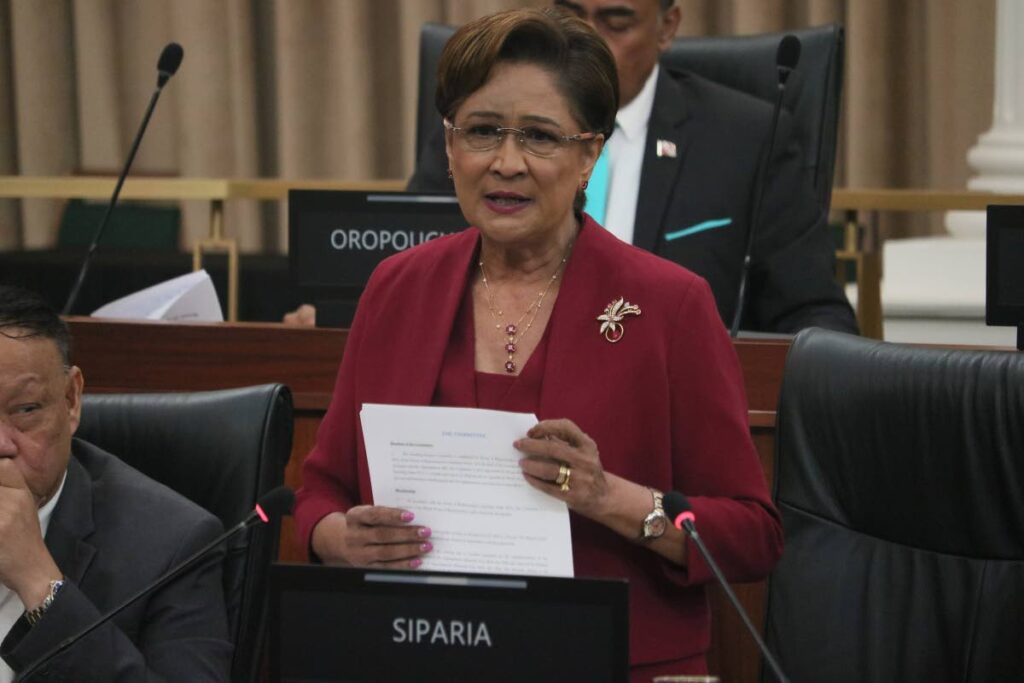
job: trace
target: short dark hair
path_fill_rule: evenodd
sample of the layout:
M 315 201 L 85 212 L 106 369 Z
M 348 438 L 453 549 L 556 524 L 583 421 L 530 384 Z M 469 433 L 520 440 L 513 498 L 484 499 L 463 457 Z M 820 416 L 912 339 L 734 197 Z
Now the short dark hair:
M 65 366 L 70 365 L 71 342 L 70 331 L 55 309 L 36 293 L 19 287 L 0 285 L 0 333 L 10 338 L 22 339 L 40 337 L 53 341 L 57 347 Z M 21 330 L 20 334 L 10 334 L 14 330 Z
M 607 138 L 613 130 L 618 103 L 618 82 L 614 58 L 601 37 L 583 21 L 557 8 L 528 8 L 502 12 L 483 17 L 462 26 L 447 43 L 440 58 L 435 103 L 440 115 L 450 119 L 465 99 L 485 84 L 496 64 L 512 62 L 535 64 L 551 71 L 556 77 L 556 85 L 569 102 L 571 113 L 588 132 L 603 133 Z
M 489 15 L 463 25 L 446 44 L 439 59 L 435 105 L 442 117 L 453 120 L 455 111 L 473 93 L 486 83 L 495 67 L 501 63 L 528 63 L 547 69 L 555 76 L 556 86 L 568 102 L 571 114 L 586 132 L 603 133 L 606 141 L 613 133 L 619 98 L 619 87 L 614 57 L 601 37 L 585 22 L 557 7 L 541 9 L 529 8 L 506 11 Z M 578 190 L 573 208 L 579 216 L 585 203 L 585 194 Z

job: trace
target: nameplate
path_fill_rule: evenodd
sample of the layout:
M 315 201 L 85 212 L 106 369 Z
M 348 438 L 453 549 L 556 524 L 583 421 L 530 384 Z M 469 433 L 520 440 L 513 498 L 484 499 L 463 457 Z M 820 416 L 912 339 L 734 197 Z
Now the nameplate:
M 1018 326 L 1018 349 L 1024 341 L 1024 206 L 1008 205 L 989 205 L 987 209 L 986 232 L 986 325 Z
M 627 584 L 616 581 L 408 572 L 370 571 L 308 565 L 275 565 L 272 570 L 272 623 L 277 630 L 271 640 L 271 676 L 273 680 L 310 681 L 531 681 L 536 683 L 574 681 L 618 683 L 628 681 Z
M 387 257 L 441 236 L 461 231 L 467 225 L 453 195 L 346 191 L 290 190 L 289 195 L 289 260 L 293 282 L 309 294 L 330 297 L 340 292 L 348 293 L 363 288 L 374 268 Z

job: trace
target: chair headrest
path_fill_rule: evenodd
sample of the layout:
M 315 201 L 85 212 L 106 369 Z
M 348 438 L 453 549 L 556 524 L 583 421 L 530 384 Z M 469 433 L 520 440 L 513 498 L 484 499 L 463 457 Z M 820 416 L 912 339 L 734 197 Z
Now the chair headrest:
M 1016 557 L 1024 559 L 1024 354 L 1010 351 L 945 349 L 880 342 L 812 328 L 797 335 L 787 358 L 779 406 L 777 500 L 835 523 L 896 542 L 941 552 L 1006 559 L 1007 548 L 1016 548 Z

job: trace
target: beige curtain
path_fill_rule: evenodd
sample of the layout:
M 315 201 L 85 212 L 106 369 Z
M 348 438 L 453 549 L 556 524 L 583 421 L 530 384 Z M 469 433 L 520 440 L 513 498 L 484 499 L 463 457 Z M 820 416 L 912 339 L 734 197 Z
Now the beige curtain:
M 507 7 L 546 4 L 541 0 L 0 0 L 0 174 L 47 175 L 118 172 L 155 84 L 155 64 L 162 45 L 174 39 L 185 47 L 183 67 L 165 90 L 134 165 L 133 174 L 155 176 L 365 179 L 407 177 L 412 170 L 419 28 L 426 20 L 456 24 Z M 682 35 L 739 34 L 778 31 L 839 20 L 847 26 L 846 75 L 837 186 L 960 188 L 967 180 L 966 151 L 991 124 L 995 0 L 913 0 L 680 0 L 683 16 Z M 54 243 L 61 204 L 46 200 L 0 201 L 0 248 L 44 248 Z M 228 208 L 228 229 L 247 251 L 281 251 L 285 242 L 280 212 L 234 201 Z M 185 207 L 184 247 L 206 233 L 208 205 L 189 202 Z M 890 235 L 942 230 L 936 221 L 903 219 L 889 228 Z

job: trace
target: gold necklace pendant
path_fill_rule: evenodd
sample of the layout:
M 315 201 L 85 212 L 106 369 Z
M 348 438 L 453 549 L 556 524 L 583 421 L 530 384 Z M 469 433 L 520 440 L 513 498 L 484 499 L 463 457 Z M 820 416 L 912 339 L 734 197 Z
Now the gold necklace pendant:
M 511 323 L 506 326 L 505 331 L 507 338 L 507 342 L 505 345 L 505 350 L 508 355 L 505 365 L 506 372 L 513 373 L 516 371 L 516 365 L 514 361 L 514 354 L 517 349 L 516 343 L 517 339 L 516 335 L 517 331 L 517 326 Z
M 516 322 L 507 322 L 504 326 L 504 334 L 503 347 L 507 357 L 504 367 L 508 374 L 516 374 L 517 366 L 514 356 L 523 337 L 528 333 L 539 313 L 544 299 L 552 287 L 566 262 L 572 247 L 571 242 L 565 254 L 543 290 L 539 292 L 537 300 L 528 307 Z M 488 309 L 495 324 L 495 328 L 500 331 L 502 327 L 501 319 L 503 312 L 496 307 L 486 274 L 482 258 L 478 264 L 485 290 Z M 531 316 L 524 329 L 520 332 L 520 327 L 527 316 Z

